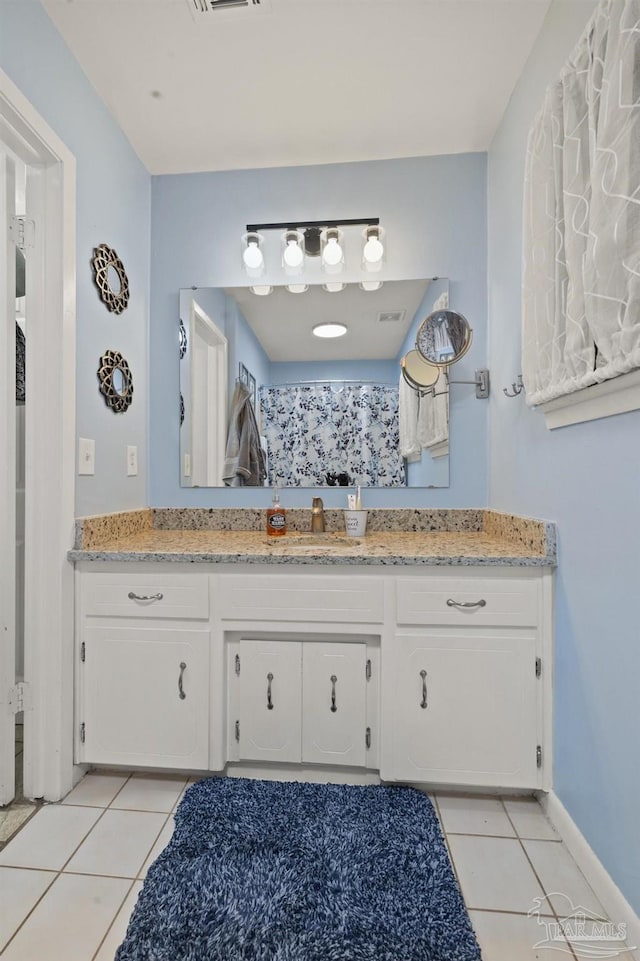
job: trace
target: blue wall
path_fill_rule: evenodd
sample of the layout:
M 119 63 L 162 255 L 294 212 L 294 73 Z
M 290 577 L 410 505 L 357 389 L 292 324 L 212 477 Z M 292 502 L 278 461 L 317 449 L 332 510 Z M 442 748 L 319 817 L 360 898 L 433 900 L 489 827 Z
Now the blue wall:
M 76 478 L 76 511 L 78 516 L 146 506 L 147 500 L 147 377 L 150 217 L 150 177 L 37 0 L 2 0 L 0 19 L 0 66 L 75 156 L 77 172 L 77 435 L 96 440 L 96 476 Z M 111 314 L 99 300 L 90 265 L 93 248 L 103 242 L 116 249 L 129 277 L 130 299 L 127 309 L 120 315 Z M 130 365 L 134 382 L 134 401 L 126 413 L 113 415 L 98 392 L 97 371 L 100 357 L 106 349 L 120 350 Z M 126 445 L 138 445 L 138 477 L 126 476 Z
M 635 910 L 640 911 L 640 831 L 638 827 L 640 713 L 637 706 L 640 657 L 637 602 L 640 565 L 640 445 L 640 411 L 548 432 L 542 414 L 526 407 L 523 398 L 509 400 L 501 393 L 520 370 L 520 281 L 522 184 L 527 130 L 542 99 L 544 88 L 557 74 L 583 30 L 595 4 L 555 1 L 489 152 L 488 181 L 490 345 L 491 374 L 495 385 L 490 406 L 490 468 L 489 503 L 493 508 L 552 519 L 558 523 L 560 560 L 557 580 L 555 690 L 555 791 L 604 865 Z
M 247 223 L 273 222 L 379 216 L 387 232 L 388 252 L 381 280 L 439 276 L 451 278 L 451 304 L 468 317 L 475 331 L 473 348 L 456 369 L 456 378 L 469 379 L 476 367 L 486 366 L 486 157 L 483 153 L 400 160 L 156 177 L 152 178 L 152 251 L 150 353 L 150 505 L 155 506 L 267 506 L 269 493 L 255 489 L 181 489 L 178 484 L 178 366 L 176 346 L 179 289 L 194 285 L 198 287 L 242 286 L 248 282 L 241 268 L 240 239 Z M 487 403 L 476 400 L 473 387 L 455 387 L 455 419 L 452 428 L 451 485 L 449 490 L 372 491 L 367 498 L 370 506 L 484 506 L 486 502 L 487 462 Z M 309 491 L 287 491 L 287 507 L 308 505 Z M 348 282 L 360 280 L 358 257 L 355 268 L 347 269 L 342 278 Z M 341 506 L 338 493 L 327 491 L 326 506 Z M 281 283 L 279 268 L 277 274 L 267 272 L 260 282 Z

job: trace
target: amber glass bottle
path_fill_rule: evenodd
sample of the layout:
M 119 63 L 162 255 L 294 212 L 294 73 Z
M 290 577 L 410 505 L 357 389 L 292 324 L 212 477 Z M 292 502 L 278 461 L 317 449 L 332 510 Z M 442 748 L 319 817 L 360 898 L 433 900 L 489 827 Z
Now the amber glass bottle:
M 286 535 L 286 511 L 280 504 L 277 486 L 274 489 L 272 504 L 267 510 L 267 535 L 277 537 Z

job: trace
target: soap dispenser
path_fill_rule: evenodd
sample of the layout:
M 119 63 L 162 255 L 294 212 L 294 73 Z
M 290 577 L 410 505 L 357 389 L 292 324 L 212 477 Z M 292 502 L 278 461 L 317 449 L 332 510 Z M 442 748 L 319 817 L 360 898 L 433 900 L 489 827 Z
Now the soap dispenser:
M 267 535 L 277 537 L 286 535 L 286 511 L 280 504 L 279 499 L 279 495 L 277 486 L 275 486 L 273 492 L 272 505 L 267 510 Z

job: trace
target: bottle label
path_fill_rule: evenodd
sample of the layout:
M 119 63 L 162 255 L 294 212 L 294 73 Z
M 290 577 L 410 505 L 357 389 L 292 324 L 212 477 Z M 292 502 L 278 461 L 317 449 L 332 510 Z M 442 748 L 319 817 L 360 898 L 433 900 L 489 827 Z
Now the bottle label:
M 268 519 L 268 526 L 276 530 L 282 530 L 286 526 L 286 522 L 285 515 L 281 513 L 273 513 Z

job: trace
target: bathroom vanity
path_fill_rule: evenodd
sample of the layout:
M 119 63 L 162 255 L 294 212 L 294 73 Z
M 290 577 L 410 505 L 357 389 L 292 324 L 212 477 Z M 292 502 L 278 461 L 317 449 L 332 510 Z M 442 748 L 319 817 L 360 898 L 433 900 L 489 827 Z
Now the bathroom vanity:
M 272 547 L 261 531 L 194 531 L 149 529 L 74 551 L 77 584 L 76 691 L 76 762 L 84 764 L 289 777 L 336 774 L 346 779 L 521 790 L 546 789 L 550 784 L 552 578 L 555 554 L 552 525 L 541 525 L 537 548 L 494 531 L 375 531 L 353 542 L 335 532 L 316 543 L 301 531 Z

